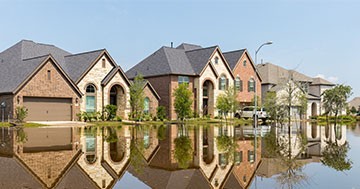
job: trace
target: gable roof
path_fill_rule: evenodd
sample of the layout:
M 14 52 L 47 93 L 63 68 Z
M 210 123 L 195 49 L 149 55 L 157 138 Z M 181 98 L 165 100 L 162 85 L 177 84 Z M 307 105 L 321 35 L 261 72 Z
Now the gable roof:
M 162 99 L 160 97 L 154 88 L 148 80 L 146 80 L 146 82 L 144 84 L 143 89 L 147 86 L 148 86 L 150 90 L 151 90 L 158 100 Z
M 65 56 L 65 61 L 61 63 L 61 65 L 75 83 L 77 83 L 80 78 L 89 68 L 98 58 L 104 51 L 104 49 L 100 49 L 100 50 L 70 55 Z
M 127 76 L 132 79 L 138 74 L 142 74 L 145 78 L 148 77 L 173 74 L 176 75 L 186 75 L 193 76 L 200 75 L 210 61 L 211 56 L 215 53 L 216 50 L 220 50 L 218 46 L 203 48 L 201 46 L 183 43 L 176 48 L 162 47 L 126 72 Z M 224 61 L 226 66 L 233 77 L 230 67 L 227 64 L 225 59 L 222 55 L 221 57 Z
M 262 78 L 262 84 L 278 84 L 285 78 L 289 78 L 291 75 L 295 81 L 306 82 L 312 83 L 313 79 L 312 78 L 293 70 L 288 70 L 279 66 L 275 65 L 271 63 L 266 63 L 264 64 L 258 64 L 257 67 L 258 71 Z
M 114 67 L 102 81 L 101 83 L 103 86 L 107 85 L 116 74 L 116 73 L 120 73 L 120 74 L 128 85 L 129 87 L 131 84 L 130 82 L 123 71 L 120 66 L 115 66 L 117 67 Z
M 53 45 L 38 43 L 28 40 L 23 40 L 0 53 L 0 82 L 0 93 L 13 93 L 23 83 L 30 78 L 35 71 L 44 62 L 50 58 L 69 81 L 77 89 L 75 83 L 79 82 L 84 75 L 94 66 L 96 62 L 102 55 L 106 55 L 110 62 L 114 67 L 118 66 L 105 49 L 104 49 L 76 54 L 72 54 Z
M 233 51 L 225 52 L 223 54 L 229 65 L 232 71 L 234 71 L 238 63 L 240 63 L 239 61 L 243 56 L 247 55 L 248 57 L 248 59 L 251 65 L 255 71 L 256 74 L 260 81 L 262 81 L 262 78 L 257 68 L 247 50 L 248 49 L 242 49 Z

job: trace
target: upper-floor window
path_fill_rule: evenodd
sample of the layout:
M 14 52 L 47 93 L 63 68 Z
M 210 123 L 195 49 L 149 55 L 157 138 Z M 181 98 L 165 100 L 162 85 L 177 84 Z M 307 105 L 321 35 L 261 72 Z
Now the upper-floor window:
M 144 100 L 144 114 L 149 114 L 150 108 L 150 100 L 147 96 Z
M 178 76 L 178 84 L 185 83 L 189 83 L 189 77 L 187 76 Z
M 252 77 L 248 82 L 248 92 L 255 92 L 255 81 Z
M 306 91 L 306 94 L 309 90 L 309 83 L 305 82 L 304 82 L 300 84 L 302 85 L 301 86 L 305 93 Z
M 246 67 L 247 61 L 248 60 L 244 60 L 243 62 L 243 66 Z
M 235 87 L 237 91 L 243 91 L 242 80 L 241 81 L 240 77 L 236 77 L 235 82 Z
M 219 60 L 218 56 L 217 58 L 216 56 L 215 58 L 214 61 L 215 59 L 215 64 L 218 64 Z
M 222 75 L 219 80 L 219 90 L 226 90 L 228 85 L 228 80 L 225 75 Z

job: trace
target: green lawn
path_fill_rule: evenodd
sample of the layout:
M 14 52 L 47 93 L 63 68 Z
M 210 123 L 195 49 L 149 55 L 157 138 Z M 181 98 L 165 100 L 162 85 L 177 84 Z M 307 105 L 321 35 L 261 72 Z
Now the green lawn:
M 6 122 L 0 122 L 0 127 L 9 127 L 12 125 L 10 123 Z

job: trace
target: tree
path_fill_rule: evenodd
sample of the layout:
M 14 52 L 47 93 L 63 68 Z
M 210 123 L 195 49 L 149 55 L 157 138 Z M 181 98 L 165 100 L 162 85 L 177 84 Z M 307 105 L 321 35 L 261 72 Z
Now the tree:
M 351 93 L 352 89 L 350 86 L 342 85 L 338 85 L 334 87 L 334 88 L 326 90 L 323 94 L 323 106 L 325 110 L 326 116 L 334 114 L 335 120 L 335 127 L 336 127 L 338 115 L 342 113 L 340 112 L 345 109 L 347 105 L 347 99 L 351 96 L 352 92 Z
M 217 99 L 216 106 L 216 108 L 220 110 L 224 115 L 226 121 L 226 119 L 228 113 L 232 114 L 236 112 L 237 111 L 239 107 L 239 103 L 237 100 L 237 93 L 235 89 L 231 85 L 225 92 L 225 93 L 219 95 Z
M 174 104 L 175 108 L 175 111 L 177 115 L 178 119 L 183 120 L 186 118 L 191 116 L 191 106 L 193 101 L 192 98 L 192 92 L 189 90 L 188 85 L 187 83 L 181 83 L 183 84 L 179 84 L 178 88 L 175 89 L 174 94 L 175 100 Z
M 165 107 L 163 106 L 158 106 L 157 109 L 157 118 L 162 121 L 166 118 L 166 114 Z
M 277 93 L 273 91 L 269 91 L 268 93 L 267 91 L 264 101 L 264 108 L 266 109 L 268 116 L 269 114 L 269 119 L 270 119 L 276 122 L 275 123 L 283 125 L 283 122 L 286 116 L 286 111 L 285 106 L 278 103 L 279 100 L 276 94 Z
M 140 119 L 143 112 L 144 106 L 144 97 L 143 90 L 144 82 L 145 82 L 141 74 L 140 74 L 136 76 L 133 83 L 130 87 L 130 97 L 131 115 L 132 118 L 137 120 Z

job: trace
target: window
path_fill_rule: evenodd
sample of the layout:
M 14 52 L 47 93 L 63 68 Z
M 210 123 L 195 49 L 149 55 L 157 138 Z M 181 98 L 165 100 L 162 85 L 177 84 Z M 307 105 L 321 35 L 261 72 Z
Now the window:
M 235 152 L 234 155 L 234 161 L 236 165 L 239 165 L 243 160 L 243 152 L 241 151 L 239 152 Z
M 254 151 L 252 151 L 248 150 L 248 162 L 253 163 L 255 160 L 255 155 Z
M 219 80 L 219 90 L 226 90 L 228 85 L 228 80 L 225 75 L 222 75 L 220 79 Z
M 102 60 L 102 68 L 105 68 L 106 66 L 106 62 L 104 57 Z
M 147 96 L 144 100 L 144 114 L 149 114 L 150 106 L 150 100 Z
M 219 58 L 217 57 L 215 57 L 215 64 L 218 64 Z
M 47 79 L 50 80 L 51 80 L 51 70 L 48 70 L 47 73 Z
M 228 164 L 228 160 L 227 155 L 226 153 L 222 153 L 222 155 L 220 152 L 219 157 L 219 163 L 220 167 L 224 167 Z
M 246 67 L 247 61 L 245 59 L 243 62 L 243 66 Z
M 189 77 L 187 76 L 178 76 L 178 84 L 187 83 L 189 83 Z
M 251 78 L 248 82 L 248 92 L 255 92 L 255 80 Z
M 86 112 L 95 112 L 96 110 L 96 102 L 95 98 L 96 94 L 96 90 L 94 85 L 91 84 L 86 87 Z
M 243 91 L 242 80 L 241 81 L 240 77 L 236 77 L 235 82 L 235 86 L 237 91 Z

